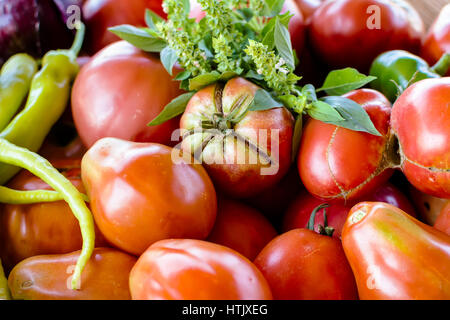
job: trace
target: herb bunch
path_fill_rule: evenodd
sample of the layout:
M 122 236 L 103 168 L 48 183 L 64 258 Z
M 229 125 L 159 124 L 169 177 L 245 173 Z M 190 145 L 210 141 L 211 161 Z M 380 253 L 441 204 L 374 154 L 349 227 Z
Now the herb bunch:
M 194 93 L 206 86 L 219 81 L 226 81 L 237 76 L 243 77 L 262 87 L 257 92 L 249 111 L 264 110 L 285 106 L 297 117 L 297 131 L 301 133 L 301 120 L 304 112 L 316 119 L 350 129 L 380 135 L 365 111 L 359 104 L 339 96 L 363 86 L 375 79 L 361 74 L 354 69 L 349 68 L 330 72 L 322 88 L 316 90 L 311 84 L 301 87 L 297 84 L 301 78 L 295 74 L 297 58 L 291 42 L 288 26 L 292 16 L 289 12 L 281 14 L 285 0 L 197 0 L 206 16 L 198 22 L 190 17 L 190 0 L 164 0 L 163 7 L 168 16 L 166 21 L 148 9 L 145 14 L 147 28 L 141 28 L 125 25 L 113 27 L 110 31 L 144 51 L 160 53 L 162 63 L 171 76 L 176 63 L 184 70 L 177 74 L 175 79 L 181 82 L 180 87 L 188 92 L 172 101 L 149 125 L 157 125 L 184 112 L 186 105 Z M 319 92 L 324 92 L 332 96 L 318 97 Z

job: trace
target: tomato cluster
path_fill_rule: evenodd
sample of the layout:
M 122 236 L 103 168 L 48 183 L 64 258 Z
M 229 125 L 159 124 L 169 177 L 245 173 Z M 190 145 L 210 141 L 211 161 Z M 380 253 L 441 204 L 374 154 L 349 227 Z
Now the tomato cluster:
M 50 136 L 40 151 L 79 191 L 86 194 L 95 222 L 96 248 L 81 277 L 80 290 L 72 290 L 68 284 L 84 241 L 70 206 L 63 201 L 34 204 L 0 204 L 0 257 L 8 277 L 9 288 L 14 299 L 201 300 L 267 300 L 450 299 L 450 77 L 421 80 L 411 85 L 392 103 L 381 92 L 367 88 L 352 90 L 341 96 L 360 105 L 379 135 L 362 130 L 354 130 L 302 114 L 295 116 L 286 108 L 252 109 L 259 89 L 258 77 L 235 76 L 206 85 L 190 96 L 185 109 L 164 123 L 148 126 L 171 101 L 187 93 L 177 83 L 184 71 L 176 64 L 171 75 L 155 53 L 145 52 L 113 35 L 106 28 L 119 24 L 146 25 L 143 13 L 147 7 L 166 19 L 161 1 L 86 0 L 83 9 L 88 28 L 87 57 L 73 85 L 70 112 L 60 121 L 75 126 L 78 135 L 63 147 Z M 426 36 L 423 22 L 414 8 L 402 0 L 292 0 L 285 3 L 282 11 L 294 14 L 288 29 L 298 58 L 312 59 L 323 68 L 353 67 L 365 73 L 378 55 L 392 49 L 406 50 L 434 63 L 446 52 L 450 52 L 450 5 L 444 9 Z M 23 191 L 52 189 L 49 185 L 23 170 L 8 183 L 8 187 Z M 367 8 L 378 9 L 381 28 L 367 26 Z M 192 0 L 190 17 L 200 21 L 204 14 Z M 265 131 L 267 141 L 252 132 Z M 303 124 L 301 136 L 296 138 L 299 123 Z M 320 74 L 305 76 L 324 81 Z M 238 163 L 242 151 L 244 163 Z

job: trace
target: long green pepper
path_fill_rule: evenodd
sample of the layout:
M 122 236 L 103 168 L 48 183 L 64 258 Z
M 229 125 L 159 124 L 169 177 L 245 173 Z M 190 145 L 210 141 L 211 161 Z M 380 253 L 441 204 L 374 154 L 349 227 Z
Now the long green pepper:
M 8 286 L 8 282 L 6 277 L 5 276 L 2 264 L 0 259 L 0 300 L 11 300 L 11 296 L 10 291 Z

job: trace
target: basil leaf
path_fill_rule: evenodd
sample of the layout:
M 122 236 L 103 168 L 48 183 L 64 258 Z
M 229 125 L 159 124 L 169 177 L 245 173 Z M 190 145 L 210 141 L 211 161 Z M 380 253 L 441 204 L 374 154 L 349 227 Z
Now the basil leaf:
M 133 45 L 138 48 L 148 52 L 159 52 L 167 46 L 167 44 L 164 40 L 155 37 L 151 35 L 143 29 L 139 28 L 129 25 L 121 25 L 107 29 L 122 39 L 125 40 Z
M 316 91 L 315 87 L 311 84 L 306 84 L 302 89 L 302 94 L 306 96 L 308 100 L 314 102 L 318 100 L 317 98 Z
M 189 80 L 189 90 L 191 91 L 195 91 L 200 90 L 200 89 L 218 81 L 219 80 L 221 75 L 217 71 L 213 71 L 213 72 L 200 75 L 196 77 Z
M 214 58 L 212 43 L 212 39 L 211 34 L 207 34 L 198 44 L 199 49 L 200 49 L 204 52 L 205 52 L 207 58 Z
M 159 115 L 148 124 L 148 126 L 155 126 L 163 123 L 183 113 L 188 103 L 192 97 L 196 92 L 190 92 L 181 95 L 174 99 L 167 105 L 165 107 Z
M 235 11 L 239 12 L 242 17 L 247 22 L 249 22 L 254 16 L 254 15 L 253 11 L 249 8 L 240 8 L 242 9 L 238 9 Z
M 262 30 L 262 43 L 268 47 L 270 51 L 271 50 L 273 49 L 275 45 L 274 41 L 275 25 L 277 19 L 271 19 Z M 279 20 L 287 29 L 289 24 L 290 20 L 293 16 L 288 12 L 278 17 Z
M 301 139 L 302 135 L 303 125 L 303 115 L 299 114 L 297 117 L 294 128 L 293 138 L 292 145 L 292 162 L 295 162 L 296 157 L 297 157 L 300 146 Z
M 190 12 L 190 0 L 181 0 L 183 9 L 185 15 L 188 16 Z
M 280 57 L 284 59 L 286 63 L 291 69 L 295 69 L 295 62 L 292 47 L 290 36 L 289 32 L 287 27 L 286 27 L 280 22 L 278 18 L 276 18 L 275 28 L 274 35 L 274 43 Z
M 283 107 L 283 104 L 275 100 L 270 93 L 263 89 L 260 89 L 256 91 L 255 96 L 251 105 L 249 108 L 249 111 L 260 111 L 269 110 L 274 108 Z
M 188 79 L 191 75 L 192 74 L 188 71 L 184 71 L 177 74 L 177 75 L 174 79 L 174 80 L 181 81 Z
M 145 20 L 148 27 L 154 30 L 156 30 L 156 23 L 164 21 L 164 19 L 150 9 L 146 9 L 145 14 Z
M 342 127 L 352 130 L 357 131 L 366 132 L 378 136 L 382 136 L 379 132 L 375 127 L 369 116 L 362 106 L 352 100 L 343 97 L 335 96 L 330 96 L 322 99 L 322 101 L 334 107 L 345 120 L 343 121 L 332 121 L 326 122 Z
M 244 78 L 251 79 L 259 80 L 263 80 L 265 78 L 260 74 L 259 74 L 252 69 L 251 69 L 245 74 Z
M 170 75 L 173 75 L 173 67 L 177 61 L 178 57 L 176 51 L 171 48 L 168 46 L 161 51 L 160 55 L 160 59 L 163 65 Z
M 238 74 L 236 72 L 230 71 L 225 71 L 227 72 L 223 72 L 220 76 L 218 80 L 223 81 L 227 81 L 237 76 Z
M 313 102 L 309 108 L 307 109 L 307 113 L 313 118 L 320 121 L 327 123 L 333 123 L 341 121 L 345 121 L 345 120 L 334 107 L 325 102 L 317 100 Z
M 346 68 L 344 69 L 331 71 L 328 75 L 322 87 L 316 91 L 325 91 L 329 95 L 335 95 L 337 96 L 342 95 L 351 91 L 362 87 L 376 79 L 376 77 L 371 76 L 367 76 L 358 72 L 356 69 L 350 68 Z
M 266 0 L 264 10 L 262 11 L 262 15 L 266 17 L 273 17 L 279 15 L 283 7 L 285 0 Z

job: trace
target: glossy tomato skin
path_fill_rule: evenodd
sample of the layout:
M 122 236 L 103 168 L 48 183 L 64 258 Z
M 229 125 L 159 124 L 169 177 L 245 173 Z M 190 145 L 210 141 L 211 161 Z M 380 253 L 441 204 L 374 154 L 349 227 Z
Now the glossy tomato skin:
M 403 0 L 338 0 L 326 2 L 316 10 L 312 19 L 310 30 L 310 36 L 312 44 L 315 50 L 332 69 L 348 67 L 354 67 L 366 73 L 374 59 L 383 52 L 396 49 L 403 49 L 418 54 L 421 46 L 421 40 L 425 31 L 424 25 L 419 15 L 412 6 Z
M 178 119 L 172 119 L 158 126 L 146 126 L 149 122 L 155 118 L 170 101 L 181 93 L 177 84 L 167 72 L 157 57 L 143 52 L 123 40 L 110 45 L 98 53 L 82 69 L 76 79 L 72 92 L 72 112 L 76 127 L 82 140 L 87 147 L 91 147 L 97 140 L 106 137 L 112 137 L 141 142 L 153 142 L 165 144 L 170 144 L 172 132 L 178 128 Z
M 434 225 L 435 228 L 445 233 L 450 236 L 450 203 L 443 208 Z
M 108 30 L 108 28 L 119 25 L 126 24 L 137 26 L 145 26 L 145 9 L 150 9 L 162 17 L 167 17 L 163 11 L 162 6 L 162 0 L 135 0 L 131 1 L 115 0 L 89 0 L 84 3 L 82 11 L 87 25 L 87 35 L 86 44 L 90 53 L 94 54 L 106 46 L 121 39 Z
M 438 79 L 429 79 L 418 82 L 406 90 L 395 103 L 392 110 L 392 128 L 398 139 L 401 155 L 401 169 L 411 184 L 421 191 L 439 198 L 450 198 L 450 173 L 448 165 L 450 161 L 450 127 L 448 119 L 450 119 L 450 109 L 448 105 L 450 98 L 450 77 Z
M 217 188 L 229 197 L 244 199 L 251 197 L 275 185 L 285 176 L 291 166 L 292 138 L 294 126 L 294 119 L 291 113 L 284 107 L 261 111 L 246 111 L 259 87 L 244 78 L 237 77 L 228 81 L 221 90 L 220 84 L 213 84 L 197 92 L 190 100 L 180 121 L 180 127 L 184 133 L 193 132 L 184 136 L 181 147 L 186 153 L 193 153 L 201 161 Z M 237 112 L 239 120 L 234 123 L 228 123 L 231 128 L 224 131 L 216 127 L 212 139 L 208 139 L 210 133 L 206 130 L 198 131 L 205 119 L 212 121 L 218 112 L 216 105 L 217 98 L 221 101 L 221 117 L 227 117 L 239 98 L 242 102 Z M 252 144 L 253 148 L 247 146 Z
M 255 265 L 260 269 L 270 285 L 274 299 L 281 300 L 354 300 L 358 298 L 356 284 L 350 267 L 346 259 L 340 240 L 328 236 L 324 236 L 307 229 L 295 229 L 279 236 L 270 242 L 262 251 L 254 261 Z
M 215 189 L 205 170 L 199 164 L 189 164 L 183 161 L 178 163 L 172 160 L 172 148 L 154 143 L 137 143 L 111 138 L 106 138 L 99 141 L 87 152 L 82 161 L 82 177 L 91 201 L 91 206 L 95 221 L 107 240 L 120 249 L 139 256 L 153 243 L 161 239 L 177 238 L 205 239 L 209 234 L 216 218 L 217 204 Z
M 205 241 L 181 239 L 183 240 L 166 240 L 157 242 L 148 248 L 133 268 L 130 275 L 130 287 L 132 298 L 136 300 L 272 300 L 272 295 L 267 282 L 257 268 L 247 259 L 232 249 Z
M 82 246 L 82 238 L 78 222 L 67 203 L 62 201 L 47 203 L 42 203 L 27 205 L 11 205 L 1 204 L 0 209 L 0 254 L 5 270 L 11 270 L 19 261 L 33 256 L 47 254 L 62 254 L 80 250 Z M 26 191 L 33 190 L 53 190 L 50 186 L 24 169 L 7 185 L 13 189 Z M 85 190 L 81 178 L 80 160 L 72 160 L 53 161 L 53 165 L 60 170 L 63 174 L 83 194 Z M 100 232 L 96 229 L 96 246 L 106 246 L 107 242 Z
M 320 7 L 325 0 L 295 0 L 296 3 L 298 7 L 302 13 L 306 24 L 310 23 L 315 11 Z
M 409 189 L 410 197 L 421 221 L 429 225 L 434 225 L 438 216 L 444 207 L 449 203 L 450 203 L 450 199 L 444 199 L 431 196 L 420 191 L 410 185 Z
M 444 233 L 422 223 L 396 207 L 384 203 L 368 202 L 363 202 L 352 208 L 343 230 L 342 239 L 344 249 L 356 279 L 360 298 L 364 300 L 417 300 L 440 299 L 448 300 L 450 296 L 450 237 Z
M 431 65 L 435 64 L 441 57 L 445 53 L 450 53 L 450 3 L 443 8 L 431 27 L 428 32 L 426 36 L 422 47 L 421 56 Z M 450 69 L 447 73 L 447 76 L 450 76 Z
M 80 290 L 72 290 L 71 281 L 75 265 L 79 256 L 80 251 L 62 255 L 46 255 L 36 256 L 27 259 L 18 264 L 9 275 L 8 282 L 14 299 L 23 300 L 130 300 L 129 281 L 129 274 L 136 261 L 135 257 L 114 249 L 104 248 L 96 248 L 82 273 L 80 285 Z
M 364 198 L 365 201 L 382 202 L 390 204 L 402 210 L 410 215 L 415 218 L 417 218 L 417 213 L 414 207 L 408 197 L 396 187 L 390 183 L 386 183 L 380 187 L 374 192 Z
M 218 209 L 217 218 L 214 227 L 207 240 L 230 248 L 238 252 L 250 260 L 253 261 L 266 244 L 277 236 L 277 232 L 270 222 L 258 211 L 251 207 L 237 201 L 220 197 L 218 204 Z
M 361 89 L 349 93 L 344 96 L 362 105 L 367 112 L 381 136 L 372 135 L 368 133 L 358 132 L 328 124 L 311 118 L 304 127 L 298 158 L 298 168 L 303 184 L 312 195 L 325 200 L 342 200 L 351 201 L 360 199 L 386 182 L 394 171 L 389 168 L 390 164 L 386 161 L 390 135 L 389 123 L 391 108 L 390 102 L 379 92 L 368 89 Z

